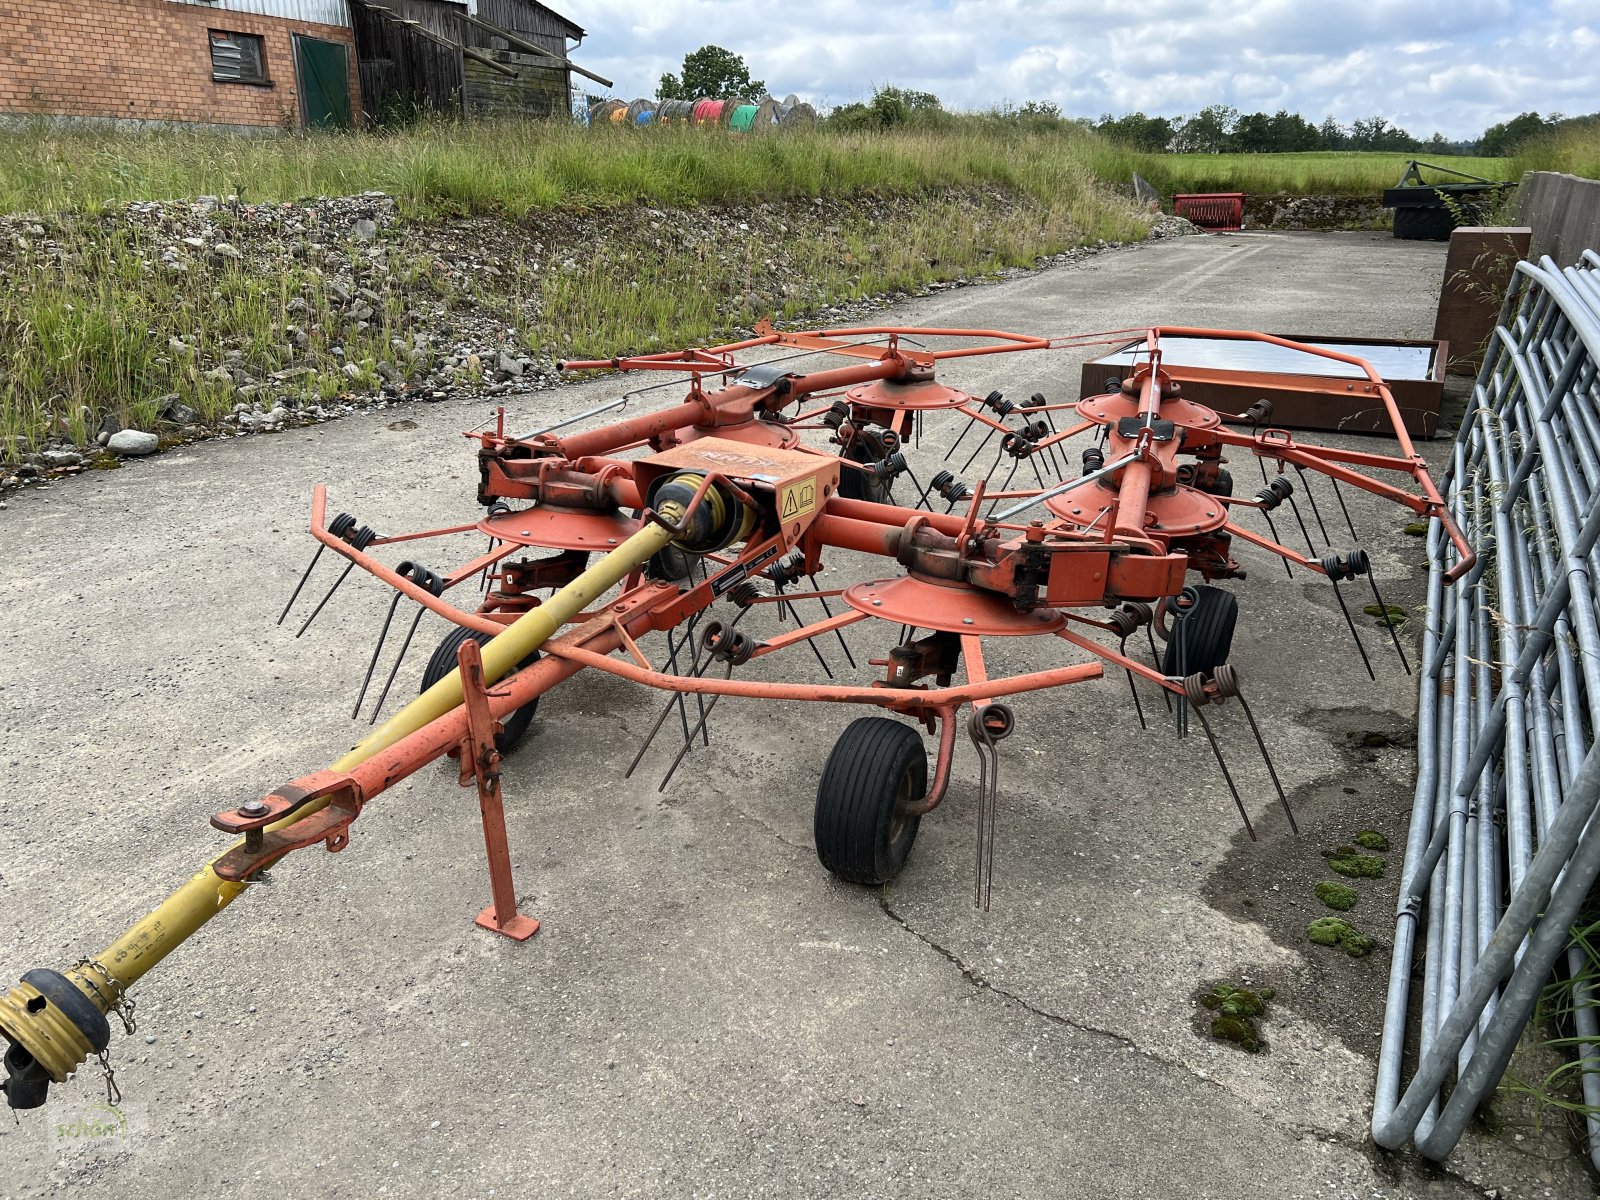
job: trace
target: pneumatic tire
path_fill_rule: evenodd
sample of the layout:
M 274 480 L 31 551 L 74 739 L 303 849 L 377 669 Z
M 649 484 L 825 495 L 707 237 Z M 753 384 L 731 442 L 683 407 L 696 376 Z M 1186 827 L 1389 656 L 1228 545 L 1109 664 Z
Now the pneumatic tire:
M 916 837 L 921 817 L 903 815 L 902 806 L 920 800 L 927 791 L 927 758 L 921 735 L 913 728 L 893 719 L 875 716 L 856 719 L 847 727 L 831 751 L 819 782 L 814 815 L 814 833 L 819 859 L 827 870 L 844 881 L 877 887 L 895 877 L 904 866 Z
M 1430 207 L 1396 207 L 1394 221 L 1394 235 L 1397 239 L 1416 240 L 1448 241 L 1455 226 L 1455 215 L 1445 206 Z
M 1223 589 L 1202 585 L 1194 588 L 1198 598 L 1194 606 L 1186 613 L 1175 615 L 1163 657 L 1163 674 L 1175 677 L 1186 677 L 1197 672 L 1210 676 L 1216 668 L 1228 661 L 1236 623 L 1238 607 L 1236 597 Z
M 425 691 L 457 669 L 459 664 L 458 656 L 460 648 L 469 637 L 483 646 L 491 640 L 490 634 L 457 626 L 449 632 L 436 647 L 425 668 L 420 691 Z M 502 732 L 496 736 L 496 749 L 502 756 L 509 755 L 524 738 L 535 715 L 538 703 L 538 697 L 502 718 Z M 537 661 L 540 656 L 536 651 L 517 665 L 519 670 Z

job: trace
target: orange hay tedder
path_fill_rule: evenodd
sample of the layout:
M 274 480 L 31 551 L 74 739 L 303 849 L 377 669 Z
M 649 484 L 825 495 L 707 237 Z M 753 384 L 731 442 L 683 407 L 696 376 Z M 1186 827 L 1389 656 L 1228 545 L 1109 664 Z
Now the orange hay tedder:
M 974 901 L 988 907 L 999 780 L 997 744 L 1014 729 L 1005 697 L 1097 679 L 1109 666 L 1161 691 L 1182 732 L 1196 715 L 1240 808 L 1205 707 L 1243 694 L 1228 661 L 1237 603 L 1216 581 L 1244 578 L 1231 546 L 1241 538 L 1333 583 L 1363 575 L 1383 606 L 1363 551 L 1334 552 L 1306 472 L 1326 477 L 1349 523 L 1341 485 L 1367 490 L 1442 523 L 1462 554 L 1457 576 L 1473 563 L 1379 376 L 1361 360 L 1252 333 L 1186 329 L 1143 330 L 1145 352 L 1116 390 L 1069 403 L 972 396 L 937 379 L 940 363 L 956 358 L 1127 342 L 1129 331 L 1053 340 L 983 330 L 870 328 L 784 334 L 763 326 L 752 339 L 713 348 L 565 365 L 569 369 L 682 375 L 544 429 L 513 437 L 501 411 L 494 431 L 478 433 L 480 521 L 386 538 L 344 513 L 327 520 L 323 487 L 312 498 L 312 535 L 348 563 L 299 628 L 302 633 L 357 565 L 395 591 L 355 707 L 359 713 L 402 597 L 419 606 L 388 680 L 392 685 L 424 611 L 453 623 L 425 667 L 421 692 L 337 762 L 218 813 L 212 825 L 239 839 L 107 948 L 62 970 L 32 969 L 0 1002 L 8 1104 L 30 1109 L 91 1056 L 106 1062 L 113 1011 L 133 1030 L 131 985 L 286 854 L 315 845 L 343 851 L 367 803 L 441 755 L 459 757 L 461 782 L 479 789 L 493 897 L 477 924 L 520 940 L 539 926 L 517 910 L 500 795 L 500 760 L 526 732 L 541 695 L 588 668 L 668 693 L 634 767 L 676 711 L 681 743 L 669 780 L 723 698 L 860 705 L 875 712 L 848 722 L 823 767 L 815 799 L 814 839 L 823 866 L 844 880 L 876 886 L 903 867 L 922 818 L 944 799 L 962 722 L 981 761 Z M 1345 363 L 1382 396 L 1401 453 L 1389 455 L 1306 444 L 1271 424 L 1270 405 L 1227 416 L 1188 401 L 1161 363 L 1164 334 L 1263 340 Z M 448 571 L 380 558 L 387 548 L 471 533 L 488 537 L 487 549 Z M 940 414 L 964 424 L 943 458 L 948 464 L 972 434 L 970 458 L 919 478 L 914 466 L 925 421 Z M 662 386 L 685 386 L 682 402 L 603 425 L 567 432 Z M 984 649 L 990 638 L 1034 639 L 1026 673 L 991 674 Z M 839 551 L 873 557 L 865 578 L 839 590 L 819 587 L 817 573 Z M 749 664 L 810 651 L 829 678 L 800 680 Z M 1226 454 L 1259 460 L 1263 486 L 1250 497 L 1235 496 Z M 1305 555 L 1281 543 L 1271 514 L 1287 503 L 1305 540 Z M 823 652 L 837 642 L 861 682 L 834 681 Z M 1298 479 L 1324 543 L 1319 556 L 1290 479 Z M 992 444 L 993 464 L 970 484 L 962 477 Z M 849 642 L 866 638 L 880 655 L 860 663 Z M 318 563 L 315 556 L 283 613 L 288 616 Z M 1078 441 L 1082 469 L 1067 468 L 1068 443 Z M 1127 647 L 1141 629 L 1151 658 Z M 814 358 L 832 359 L 826 370 L 797 369 Z M 1240 520 L 1259 512 L 1266 534 Z M 1256 747 L 1268 753 L 1245 705 Z

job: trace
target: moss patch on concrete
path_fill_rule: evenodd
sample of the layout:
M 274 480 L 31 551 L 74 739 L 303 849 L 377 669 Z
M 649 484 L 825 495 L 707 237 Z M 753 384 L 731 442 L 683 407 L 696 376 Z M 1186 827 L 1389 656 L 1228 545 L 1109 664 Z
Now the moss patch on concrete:
M 1272 1000 L 1275 994 L 1272 989 L 1252 990 L 1227 984 L 1217 984 L 1211 991 L 1200 998 L 1200 1004 L 1214 1013 L 1210 1032 L 1215 1039 L 1236 1045 L 1251 1053 L 1259 1052 L 1264 1047 L 1256 1021 L 1267 1013 L 1267 1003 Z
M 1330 870 L 1347 877 L 1356 878 L 1374 878 L 1382 876 L 1386 870 L 1384 860 L 1373 855 L 1360 852 L 1352 845 L 1342 845 L 1332 850 L 1322 852 Z
M 1391 848 L 1388 839 L 1382 834 L 1373 830 L 1364 830 L 1357 833 L 1353 839 L 1356 845 L 1366 849 L 1383 852 Z
M 1362 934 L 1346 921 L 1335 917 L 1324 917 L 1312 922 L 1307 928 L 1307 935 L 1312 942 L 1319 945 L 1340 947 L 1351 957 L 1363 957 L 1370 953 L 1373 947 L 1372 939 Z
M 1314 890 L 1318 899 L 1328 907 L 1337 911 L 1347 911 L 1355 905 L 1359 897 L 1357 891 L 1348 885 L 1332 881 L 1324 881 L 1317 884 Z

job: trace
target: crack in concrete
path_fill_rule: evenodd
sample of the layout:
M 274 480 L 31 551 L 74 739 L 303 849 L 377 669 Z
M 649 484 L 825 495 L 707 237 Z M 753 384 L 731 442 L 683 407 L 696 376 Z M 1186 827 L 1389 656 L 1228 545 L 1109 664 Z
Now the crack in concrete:
M 741 810 L 735 810 L 738 815 L 756 825 L 775 839 L 785 846 L 805 854 L 814 854 L 814 847 L 798 844 L 789 840 L 765 821 L 751 813 Z
M 1200 1075 L 1183 1063 L 1167 1059 L 1138 1045 L 1133 1039 L 1105 1028 L 1078 1022 L 1051 1010 L 1040 1007 L 1020 995 L 1000 987 L 970 966 L 957 954 L 914 927 L 890 905 L 886 888 L 877 894 L 878 906 L 900 927 L 951 963 L 974 988 L 984 990 L 1015 1003 L 1025 1010 L 1047 1021 L 1091 1035 L 1106 1038 L 1153 1060 L 1181 1068 L 1203 1082 L 1217 1086 L 1214 1081 Z
M 1180 1059 L 1167 1057 L 1138 1044 L 1135 1039 L 1106 1028 L 1074 1020 L 1036 1004 L 1021 995 L 996 985 L 953 951 L 917 929 L 891 906 L 886 886 L 875 893 L 878 906 L 896 925 L 951 964 L 975 990 L 988 992 L 1049 1023 L 1113 1042 L 1157 1064 L 1175 1069 L 1237 1101 L 1275 1129 L 1287 1135 L 1309 1138 L 1344 1149 L 1365 1159 L 1380 1178 L 1418 1176 L 1424 1179 L 1449 1179 L 1475 1197 L 1481 1194 L 1481 1187 L 1446 1164 L 1419 1159 L 1414 1153 L 1383 1151 L 1367 1138 L 1357 1138 L 1332 1130 L 1281 1119 L 1259 1109 L 1246 1098 L 1231 1091 L 1222 1082 L 1204 1074 Z M 786 847 L 809 855 L 815 848 L 792 843 L 758 815 L 736 807 L 735 814 L 756 825 Z
M 1398 1164 L 1403 1173 L 1410 1165 L 1379 1148 L 1366 1138 L 1354 1138 L 1340 1132 L 1279 1119 L 1274 1114 L 1259 1109 L 1246 1098 L 1231 1091 L 1222 1082 L 1202 1073 L 1182 1060 L 1165 1056 L 1141 1045 L 1134 1039 L 1106 1028 L 1077 1021 L 1034 1003 L 1019 994 L 1000 987 L 969 965 L 956 953 L 914 927 L 891 906 L 886 887 L 879 890 L 876 897 L 881 911 L 901 928 L 954 966 L 972 987 L 1012 1002 L 1030 1014 L 1056 1025 L 1114 1042 L 1156 1063 L 1182 1071 L 1199 1083 L 1216 1090 L 1241 1103 L 1261 1119 L 1282 1133 L 1310 1138 L 1348 1150 L 1366 1159 L 1380 1175 L 1392 1174 Z M 1476 1185 L 1444 1164 L 1429 1162 L 1428 1167 L 1468 1189 L 1474 1197 L 1482 1191 Z

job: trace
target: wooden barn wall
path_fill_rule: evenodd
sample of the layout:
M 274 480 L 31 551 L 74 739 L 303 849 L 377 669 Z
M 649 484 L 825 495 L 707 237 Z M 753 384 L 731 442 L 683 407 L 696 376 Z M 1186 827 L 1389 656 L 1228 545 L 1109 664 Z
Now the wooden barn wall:
M 424 110 L 459 114 L 464 87 L 461 56 L 357 3 L 351 5 L 357 47 L 363 110 L 370 122 L 404 120 Z M 414 19 L 450 37 L 457 23 L 436 4 L 415 3 L 410 0 L 385 0 L 385 7 L 403 17 Z
M 494 57 L 517 71 L 517 78 L 505 76 L 480 63 L 468 59 L 464 61 L 465 109 L 470 116 L 530 116 L 534 117 L 565 116 L 569 111 L 568 72 L 558 65 L 538 56 L 501 52 Z
M 564 57 L 567 52 L 567 39 L 578 35 L 577 28 L 542 5 L 524 0 L 478 0 L 477 15 L 481 19 L 522 37 Z M 492 39 L 495 49 L 507 49 L 507 45 L 498 39 Z

